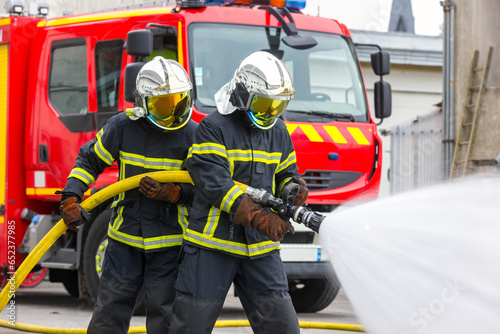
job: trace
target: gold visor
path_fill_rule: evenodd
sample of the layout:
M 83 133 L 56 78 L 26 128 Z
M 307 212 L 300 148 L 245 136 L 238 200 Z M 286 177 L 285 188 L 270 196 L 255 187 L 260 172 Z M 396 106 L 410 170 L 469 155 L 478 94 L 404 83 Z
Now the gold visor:
M 278 117 L 284 112 L 290 101 L 291 100 L 278 100 L 254 95 L 250 103 L 249 110 L 249 114 L 252 121 L 258 128 L 264 129 L 268 129 L 272 127 L 275 123 Z
M 166 95 L 154 96 L 148 98 L 147 101 L 149 115 L 151 120 L 164 129 L 176 129 L 185 124 L 189 119 L 191 104 L 191 94 L 190 90 L 185 92 L 175 93 Z

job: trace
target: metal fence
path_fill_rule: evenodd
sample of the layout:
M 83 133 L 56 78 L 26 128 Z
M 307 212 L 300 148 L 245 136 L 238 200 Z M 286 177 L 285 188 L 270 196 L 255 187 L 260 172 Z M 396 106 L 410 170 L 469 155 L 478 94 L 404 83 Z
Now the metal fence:
M 441 108 L 429 114 L 417 117 L 415 120 L 400 124 L 391 128 L 391 162 L 389 174 L 390 180 L 390 193 L 395 194 L 410 190 L 443 182 L 444 180 L 444 169 L 443 162 L 444 156 L 442 140 L 443 124 L 443 116 Z

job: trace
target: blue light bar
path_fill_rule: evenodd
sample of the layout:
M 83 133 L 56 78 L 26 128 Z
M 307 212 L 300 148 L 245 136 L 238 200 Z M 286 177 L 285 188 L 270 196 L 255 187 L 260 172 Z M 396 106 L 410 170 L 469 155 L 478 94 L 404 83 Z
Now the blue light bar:
M 274 6 L 274 0 L 249 0 L 245 1 L 231 0 L 205 0 L 205 5 L 211 5 L 234 4 L 257 5 L 269 5 Z M 285 7 L 293 9 L 304 9 L 306 5 L 306 0 L 286 0 Z
M 285 7 L 289 8 L 298 9 L 304 9 L 306 5 L 306 0 L 287 0 L 286 3 Z
M 235 3 L 236 0 L 205 0 L 205 4 L 208 6 L 209 5 L 220 5 L 228 3 Z

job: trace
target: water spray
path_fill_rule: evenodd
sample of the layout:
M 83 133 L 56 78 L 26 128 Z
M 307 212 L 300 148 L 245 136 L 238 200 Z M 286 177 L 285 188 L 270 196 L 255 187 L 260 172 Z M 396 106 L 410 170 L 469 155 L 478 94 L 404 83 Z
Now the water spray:
M 297 196 L 300 186 L 294 183 L 289 183 L 284 188 L 282 194 L 283 199 L 277 198 L 273 196 L 264 189 L 258 189 L 250 187 L 247 187 L 245 193 L 251 197 L 254 202 L 265 207 L 270 207 L 278 213 L 282 219 L 286 219 L 290 218 L 294 221 L 305 225 L 305 226 L 318 233 L 321 225 L 326 216 L 325 216 L 318 212 L 309 210 L 309 209 L 303 206 L 297 206 L 293 205 L 295 197 Z

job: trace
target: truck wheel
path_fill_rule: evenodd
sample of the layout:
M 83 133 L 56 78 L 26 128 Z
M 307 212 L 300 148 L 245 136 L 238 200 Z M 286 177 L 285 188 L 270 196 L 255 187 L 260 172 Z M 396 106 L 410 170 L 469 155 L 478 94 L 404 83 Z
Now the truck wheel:
M 88 290 L 94 304 L 96 300 L 100 282 L 101 269 L 104 260 L 105 252 L 108 242 L 108 237 L 107 233 L 112 211 L 108 209 L 99 214 L 91 226 L 85 242 L 83 261 L 83 267 L 85 279 Z M 145 315 L 144 297 L 142 291 L 138 298 L 134 312 L 134 315 Z
M 38 285 L 42 282 L 45 277 L 48 270 L 48 268 L 41 268 L 38 270 L 32 271 L 29 273 L 21 284 L 21 287 L 34 287 Z
M 301 313 L 312 313 L 317 312 L 327 307 L 336 297 L 340 289 L 340 284 L 335 276 L 334 278 L 304 279 L 289 281 L 289 293 L 296 312 Z

